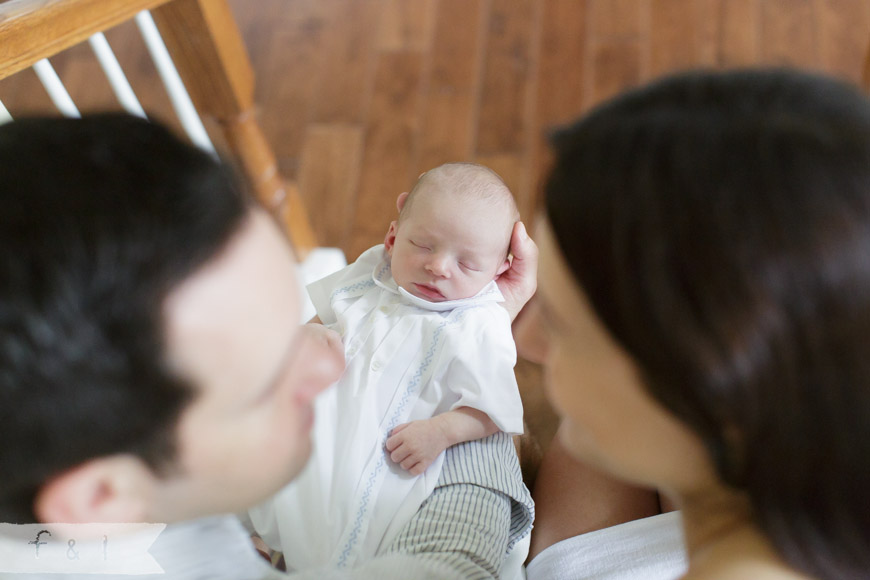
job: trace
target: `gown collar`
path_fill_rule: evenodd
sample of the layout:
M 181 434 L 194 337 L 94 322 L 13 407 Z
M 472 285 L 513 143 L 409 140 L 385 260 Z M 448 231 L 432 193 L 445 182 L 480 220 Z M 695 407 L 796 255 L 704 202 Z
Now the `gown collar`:
M 426 310 L 439 312 L 451 310 L 459 307 L 475 305 L 487 302 L 504 302 L 504 298 L 495 281 L 490 281 L 482 290 L 472 297 L 454 300 L 438 302 L 432 302 L 416 296 L 396 284 L 391 272 L 390 256 L 384 251 L 381 261 L 374 267 L 372 275 L 375 284 L 386 291 L 399 295 L 405 302 Z

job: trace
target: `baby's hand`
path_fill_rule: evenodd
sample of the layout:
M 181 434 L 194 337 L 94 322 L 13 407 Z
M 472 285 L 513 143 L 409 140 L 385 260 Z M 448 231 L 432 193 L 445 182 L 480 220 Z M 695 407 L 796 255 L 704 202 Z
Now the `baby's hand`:
M 442 429 L 432 419 L 409 422 L 398 426 L 392 430 L 386 442 L 386 448 L 392 460 L 413 475 L 418 475 L 424 472 L 428 467 L 449 444 L 446 436 Z

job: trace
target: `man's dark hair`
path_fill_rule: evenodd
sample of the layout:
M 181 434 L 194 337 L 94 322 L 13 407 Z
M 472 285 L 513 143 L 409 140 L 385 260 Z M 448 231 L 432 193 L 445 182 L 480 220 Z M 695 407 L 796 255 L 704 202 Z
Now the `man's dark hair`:
M 723 481 L 748 493 L 757 523 L 789 564 L 811 576 L 828 579 L 866 578 L 870 565 L 870 282 L 870 102 L 853 87 L 834 80 L 780 69 L 721 73 L 694 72 L 666 79 L 608 102 L 555 138 L 558 158 L 546 189 L 547 216 L 566 260 L 606 328 L 640 366 L 648 392 L 694 429 L 706 444 Z
M 124 115 L 112 114 L 80 119 L 24 119 L 0 127 L 0 442 L 0 521 L 34 522 L 33 502 L 42 482 L 92 458 L 119 453 L 137 454 L 159 473 L 174 460 L 175 425 L 181 411 L 194 394 L 192 387 L 172 375 L 165 366 L 162 305 L 167 293 L 218 253 L 241 226 L 251 202 L 224 166 L 206 153 L 180 141 L 161 126 Z

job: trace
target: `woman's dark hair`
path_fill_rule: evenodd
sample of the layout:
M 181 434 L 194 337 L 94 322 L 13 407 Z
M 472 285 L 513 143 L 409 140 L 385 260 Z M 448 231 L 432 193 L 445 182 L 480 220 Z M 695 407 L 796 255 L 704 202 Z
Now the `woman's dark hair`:
M 696 72 L 668 78 L 613 99 L 554 137 L 558 157 L 546 188 L 546 214 L 564 257 L 604 325 L 641 368 L 649 393 L 695 430 L 705 442 L 723 481 L 748 493 L 759 525 L 794 568 L 824 579 L 866 578 L 870 567 L 870 323 L 870 101 L 842 82 L 781 69 L 720 73 Z
M 180 413 L 196 391 L 165 368 L 162 306 L 166 294 L 220 251 L 247 216 L 250 202 L 223 165 L 208 154 L 180 141 L 160 126 L 128 116 L 113 114 L 80 119 L 25 119 L 0 127 L 0 442 L 0 522 L 34 522 L 33 501 L 41 485 L 51 477 L 92 458 L 119 453 L 135 453 L 160 473 L 174 460 L 176 424 Z

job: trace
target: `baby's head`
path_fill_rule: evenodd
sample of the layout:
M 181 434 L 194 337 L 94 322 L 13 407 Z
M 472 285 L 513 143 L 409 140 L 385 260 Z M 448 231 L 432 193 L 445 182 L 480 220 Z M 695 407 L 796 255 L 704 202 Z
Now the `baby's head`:
M 391 223 L 385 239 L 385 247 L 391 257 L 392 275 L 398 285 L 417 297 L 436 302 L 472 297 L 509 267 L 509 247 L 512 230 L 519 216 L 512 194 L 500 177 L 489 168 L 469 163 L 450 163 L 435 168 L 421 175 L 411 192 L 400 195 L 397 204 L 400 214 L 398 220 Z

